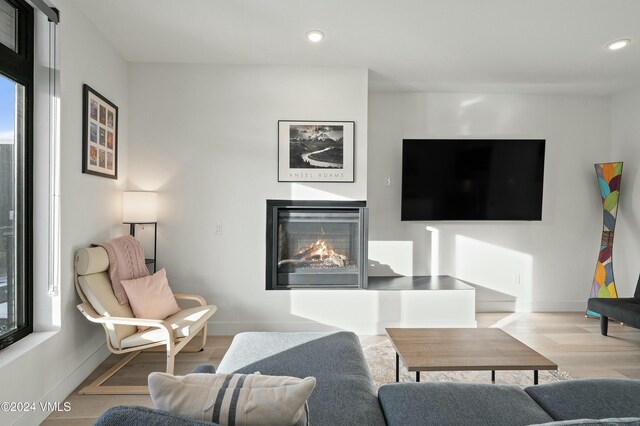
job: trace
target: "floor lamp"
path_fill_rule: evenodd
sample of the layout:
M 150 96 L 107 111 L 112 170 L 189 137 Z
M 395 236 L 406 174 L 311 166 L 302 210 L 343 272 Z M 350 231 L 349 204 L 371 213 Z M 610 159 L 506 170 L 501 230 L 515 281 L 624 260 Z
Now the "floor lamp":
M 135 236 L 136 229 L 136 225 L 154 225 L 153 257 L 145 259 L 146 265 L 153 265 L 153 272 L 156 273 L 157 251 L 157 193 L 153 192 L 133 191 L 125 191 L 123 194 L 123 224 L 130 224 L 130 235 Z

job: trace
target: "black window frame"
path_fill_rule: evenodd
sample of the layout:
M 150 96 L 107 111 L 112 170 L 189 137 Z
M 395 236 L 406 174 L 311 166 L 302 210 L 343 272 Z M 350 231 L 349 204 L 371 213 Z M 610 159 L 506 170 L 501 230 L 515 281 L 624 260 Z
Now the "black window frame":
M 22 239 L 18 238 L 17 251 L 18 252 L 16 270 L 23 273 L 23 277 L 16 279 L 16 285 L 21 285 L 24 299 L 24 324 L 0 339 L 0 350 L 20 340 L 33 332 L 33 132 L 34 74 L 34 10 L 25 0 L 3 0 L 16 8 L 17 12 L 16 51 L 0 43 L 0 74 L 20 84 L 25 88 L 24 111 L 25 115 L 24 130 L 24 167 L 23 172 L 24 180 L 23 193 L 24 207 Z

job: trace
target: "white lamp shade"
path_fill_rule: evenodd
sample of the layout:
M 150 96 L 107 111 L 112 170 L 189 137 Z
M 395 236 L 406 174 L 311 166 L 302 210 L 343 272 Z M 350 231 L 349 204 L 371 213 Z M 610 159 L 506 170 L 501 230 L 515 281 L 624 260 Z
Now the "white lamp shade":
M 150 223 L 157 222 L 157 193 L 153 192 L 129 191 L 125 191 L 123 194 L 123 223 Z

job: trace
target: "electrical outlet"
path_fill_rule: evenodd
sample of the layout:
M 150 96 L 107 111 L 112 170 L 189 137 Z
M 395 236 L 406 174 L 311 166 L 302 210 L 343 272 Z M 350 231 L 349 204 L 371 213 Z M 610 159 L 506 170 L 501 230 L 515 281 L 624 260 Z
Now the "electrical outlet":
M 386 179 L 386 185 L 388 188 L 391 184 L 391 179 L 392 178 L 388 177 Z
M 217 222 L 215 225 L 215 234 L 219 235 L 223 234 L 223 231 L 222 226 L 223 226 L 222 222 Z

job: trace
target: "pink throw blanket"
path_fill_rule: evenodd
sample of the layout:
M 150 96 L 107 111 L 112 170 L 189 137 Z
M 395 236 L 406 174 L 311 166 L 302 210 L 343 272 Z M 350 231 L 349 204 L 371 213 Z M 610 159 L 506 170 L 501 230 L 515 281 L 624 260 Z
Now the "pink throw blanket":
M 127 234 L 126 236 L 118 237 L 108 241 L 94 244 L 94 245 L 103 247 L 107 252 L 109 260 L 109 268 L 108 272 L 116 298 L 121 305 L 128 304 L 128 298 L 124 288 L 121 283 L 122 280 L 130 280 L 150 275 L 149 271 L 145 263 L 145 259 L 142 246 L 139 241 Z

